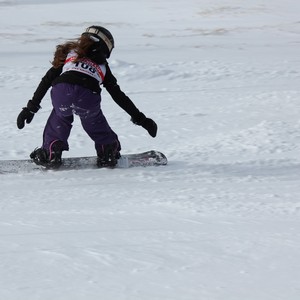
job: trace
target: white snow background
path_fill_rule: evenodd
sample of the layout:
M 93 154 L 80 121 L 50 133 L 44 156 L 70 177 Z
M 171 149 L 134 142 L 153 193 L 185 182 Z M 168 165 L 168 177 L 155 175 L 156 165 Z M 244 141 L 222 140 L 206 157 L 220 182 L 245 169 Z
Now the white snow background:
M 295 0 L 258 0 L 248 1 L 226 0 L 180 0 L 51 1 L 1 0 L 0 5 L 0 135 L 0 159 L 25 159 L 35 147 L 41 145 L 43 128 L 51 109 L 49 93 L 44 97 L 41 109 L 31 123 L 22 130 L 16 128 L 16 116 L 31 97 L 41 78 L 48 69 L 57 44 L 77 37 L 87 26 L 95 24 L 107 27 L 114 34 L 116 47 L 109 61 L 121 87 L 142 111 L 157 122 L 159 129 L 157 138 L 151 138 L 144 129 L 133 125 L 129 116 L 112 101 L 107 93 L 103 90 L 103 109 L 113 129 L 119 134 L 124 154 L 155 149 L 164 152 L 170 161 L 167 167 L 158 167 L 107 170 L 51 171 L 0 175 L 0 300 L 275 300 L 300 300 L 300 54 L 300 2 Z M 69 142 L 71 150 L 63 156 L 94 155 L 94 146 L 76 118 Z

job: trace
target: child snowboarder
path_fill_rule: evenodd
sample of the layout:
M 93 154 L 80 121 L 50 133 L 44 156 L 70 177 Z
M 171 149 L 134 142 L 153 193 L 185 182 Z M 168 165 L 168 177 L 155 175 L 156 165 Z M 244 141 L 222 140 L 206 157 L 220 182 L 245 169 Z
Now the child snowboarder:
M 157 133 L 157 125 L 152 119 L 148 118 L 139 110 L 125 93 L 121 91 L 116 79 L 112 73 L 107 62 L 114 47 L 114 38 L 106 28 L 94 25 L 87 28 L 76 41 L 69 41 L 56 47 L 51 67 L 42 79 L 33 96 L 19 114 L 17 120 L 17 128 L 22 129 L 26 123 L 30 123 L 37 112 L 41 108 L 40 103 L 48 90 L 52 85 L 51 94 L 53 109 L 44 128 L 42 147 L 34 150 L 30 156 L 35 163 L 58 168 L 62 162 L 62 151 L 69 150 L 68 140 L 72 126 L 74 114 L 79 116 L 84 130 L 94 142 L 97 155 L 97 166 L 115 166 L 120 155 L 121 146 L 117 135 L 110 127 L 101 109 L 101 84 L 103 85 L 116 103 L 131 116 L 132 122 L 145 128 L 153 138 Z

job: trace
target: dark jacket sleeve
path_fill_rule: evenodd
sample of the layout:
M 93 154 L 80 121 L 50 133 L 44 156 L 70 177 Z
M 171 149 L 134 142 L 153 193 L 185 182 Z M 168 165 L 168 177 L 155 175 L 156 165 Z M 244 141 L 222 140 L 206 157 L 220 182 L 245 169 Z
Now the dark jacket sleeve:
M 106 67 L 106 71 L 105 78 L 103 84 L 103 85 L 111 96 L 114 101 L 125 111 L 133 118 L 135 118 L 141 113 L 138 109 L 128 96 L 121 90 L 119 85 L 117 84 L 117 80 L 112 73 L 108 65 Z
M 53 80 L 58 77 L 61 73 L 62 71 L 62 67 L 58 68 L 57 68 L 51 67 L 53 68 L 50 68 L 42 79 L 33 95 L 32 102 L 37 107 L 39 107 L 42 100 L 45 95 L 50 87 L 51 87 Z

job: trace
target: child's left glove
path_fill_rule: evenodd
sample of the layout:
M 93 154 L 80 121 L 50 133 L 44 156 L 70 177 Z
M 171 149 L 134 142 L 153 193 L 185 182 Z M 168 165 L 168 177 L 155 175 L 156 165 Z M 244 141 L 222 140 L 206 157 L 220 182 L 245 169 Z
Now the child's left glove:
M 135 124 L 141 126 L 148 131 L 148 132 L 153 138 L 157 135 L 157 131 L 158 129 L 157 125 L 152 119 L 148 118 L 142 113 L 141 112 L 136 116 L 131 118 L 131 121 Z
M 20 129 L 24 128 L 25 124 L 25 120 L 28 125 L 32 120 L 33 118 L 35 113 L 41 108 L 40 106 L 36 106 L 32 101 L 33 100 L 29 100 L 27 104 L 27 107 L 24 107 L 17 117 L 17 127 Z

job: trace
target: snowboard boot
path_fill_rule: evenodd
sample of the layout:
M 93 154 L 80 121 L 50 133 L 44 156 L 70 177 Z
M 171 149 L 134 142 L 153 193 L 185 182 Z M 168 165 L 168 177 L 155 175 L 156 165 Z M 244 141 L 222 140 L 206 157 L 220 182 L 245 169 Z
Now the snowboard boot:
M 49 153 L 46 149 L 42 148 L 37 148 L 30 154 L 30 158 L 38 165 L 40 165 L 44 166 L 48 168 L 59 168 L 62 163 L 62 159 L 63 143 L 60 141 L 54 141 L 50 146 Z
M 112 144 L 102 145 L 97 151 L 97 165 L 100 169 L 100 167 L 105 167 L 112 168 L 116 166 L 117 164 L 117 162 L 120 157 L 119 147 L 119 143 L 117 142 Z
M 57 140 L 50 145 L 49 158 L 48 157 L 50 167 L 54 168 L 58 168 L 62 163 L 62 156 L 63 146 L 63 142 Z

